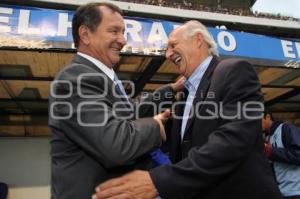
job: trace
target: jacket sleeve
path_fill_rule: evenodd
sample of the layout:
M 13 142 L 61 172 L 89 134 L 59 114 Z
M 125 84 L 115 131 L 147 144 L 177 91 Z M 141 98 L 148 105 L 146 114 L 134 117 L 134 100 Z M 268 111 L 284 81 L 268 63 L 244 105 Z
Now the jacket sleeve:
M 300 165 L 300 133 L 298 129 L 294 126 L 293 125 L 288 123 L 284 123 L 282 126 L 282 140 L 284 147 L 285 148 L 281 148 L 274 146 L 272 146 L 272 150 L 271 154 L 269 158 L 270 160 L 275 161 L 291 164 Z
M 212 188 L 219 182 L 235 170 L 248 155 L 254 151 L 255 144 L 259 138 L 261 130 L 261 110 L 247 114 L 257 118 L 251 119 L 241 115 L 241 119 L 231 119 L 219 118 L 220 125 L 215 131 L 211 132 L 207 141 L 201 146 L 191 148 L 186 158 L 176 164 L 169 166 L 162 166 L 150 170 L 150 175 L 159 193 L 162 198 L 192 198 L 194 194 L 200 194 Z M 261 103 L 262 99 L 259 82 L 255 71 L 251 65 L 247 62 L 241 61 L 233 63 L 225 60 L 219 64 L 214 74 L 215 78 L 212 79 L 212 84 L 222 85 L 220 91 L 224 115 L 231 115 L 238 112 L 238 103 L 244 104 L 251 101 Z M 201 128 L 198 132 L 201 133 Z
M 161 145 L 160 129 L 159 125 L 153 118 L 146 118 L 135 120 L 122 119 L 114 114 L 113 106 L 113 100 L 109 98 L 104 88 L 106 84 L 104 78 L 94 77 L 82 78 L 80 84 L 77 77 L 81 73 L 93 73 L 89 69 L 85 69 L 85 66 L 77 67 L 73 70 L 68 70 L 59 77 L 72 83 L 72 90 L 68 89 L 63 85 L 56 90 L 56 93 L 72 93 L 70 97 L 62 99 L 57 98 L 52 102 L 61 102 L 71 104 L 73 108 L 71 112 L 66 105 L 62 104 L 53 108 L 54 115 L 60 117 L 70 115 L 69 119 L 57 119 L 51 118 L 54 122 L 53 128 L 58 128 L 81 149 L 107 168 L 134 163 L 135 159 L 141 156 L 157 147 Z M 80 86 L 80 92 L 77 91 Z M 84 97 L 84 95 L 91 97 Z
M 142 95 L 139 102 L 135 104 L 135 108 L 139 109 L 137 110 L 139 111 L 134 111 L 139 114 L 135 116 L 137 117 L 135 118 L 150 117 L 151 117 L 162 112 L 163 111 L 167 108 L 170 108 L 172 104 L 175 100 L 175 92 L 172 88 L 171 85 L 168 84 L 156 90 L 152 93 L 148 93 L 144 95 Z

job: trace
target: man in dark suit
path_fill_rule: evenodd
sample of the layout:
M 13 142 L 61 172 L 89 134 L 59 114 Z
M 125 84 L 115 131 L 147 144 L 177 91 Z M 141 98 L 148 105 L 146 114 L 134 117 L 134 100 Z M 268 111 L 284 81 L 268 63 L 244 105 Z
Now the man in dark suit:
M 151 105 L 144 104 L 140 108 L 134 105 L 127 96 L 123 87 L 117 79 L 113 66 L 120 61 L 120 51 L 126 43 L 124 36 L 125 25 L 120 9 L 111 3 L 91 3 L 79 7 L 74 16 L 72 24 L 74 42 L 77 49 L 77 53 L 71 63 L 64 68 L 56 77 L 51 87 L 49 115 L 49 124 L 53 133 L 51 144 L 52 168 L 52 184 L 51 193 L 53 199 L 68 199 L 72 198 L 85 199 L 90 198 L 96 185 L 106 180 L 120 175 L 135 169 L 147 169 L 151 162 L 148 153 L 161 144 L 161 140 L 165 138 L 164 128 L 162 123 L 169 114 L 164 112 L 153 117 L 140 118 L 154 111 Z M 157 104 L 162 100 L 166 100 L 174 94 L 174 90 L 180 88 L 180 84 L 175 83 L 157 91 L 155 99 L 150 95 L 145 100 Z M 169 92 L 168 96 L 163 94 Z
M 217 57 L 217 47 L 208 30 L 198 21 L 190 21 L 175 30 L 170 34 L 166 56 L 177 65 L 181 74 L 187 78 L 186 87 L 188 92 L 184 105 L 179 105 L 174 107 L 176 115 L 174 119 L 171 135 L 171 148 L 170 153 L 173 160 L 176 164 L 160 166 L 149 171 L 135 171 L 118 178 L 110 180 L 97 187 L 94 198 L 114 198 L 123 199 L 127 198 L 142 199 L 150 199 L 159 195 L 165 199 L 201 199 L 264 199 L 268 198 L 277 199 L 281 197 L 274 180 L 269 166 L 263 153 L 263 143 L 261 133 L 261 121 L 263 110 L 263 99 L 258 78 L 252 65 L 240 59 L 227 59 L 219 61 Z

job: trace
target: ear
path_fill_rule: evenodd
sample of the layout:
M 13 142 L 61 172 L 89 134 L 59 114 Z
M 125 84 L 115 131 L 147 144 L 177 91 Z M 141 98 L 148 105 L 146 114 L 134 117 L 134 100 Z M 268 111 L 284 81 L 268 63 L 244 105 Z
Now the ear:
M 199 48 L 201 47 L 204 41 L 203 36 L 200 32 L 199 32 L 195 34 L 195 37 L 197 45 Z
M 90 43 L 90 38 L 89 36 L 90 32 L 88 28 L 84 25 L 81 25 L 79 28 L 78 33 L 79 31 L 79 35 L 81 42 L 82 42 L 86 45 L 89 45 Z

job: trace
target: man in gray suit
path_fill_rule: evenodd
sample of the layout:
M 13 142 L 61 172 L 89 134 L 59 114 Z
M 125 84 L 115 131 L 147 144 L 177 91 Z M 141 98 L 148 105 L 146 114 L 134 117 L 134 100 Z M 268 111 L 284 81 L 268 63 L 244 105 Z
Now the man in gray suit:
M 51 144 L 52 168 L 52 184 L 51 193 L 53 199 L 85 199 L 90 198 L 96 185 L 106 180 L 123 174 L 134 169 L 148 169 L 150 157 L 148 153 L 161 144 L 161 140 L 165 138 L 164 126 L 162 122 L 167 119 L 169 113 L 165 112 L 152 117 L 140 118 L 144 115 L 149 115 L 149 111 L 154 111 L 153 106 L 145 104 L 135 114 L 137 108 L 126 95 L 123 87 L 117 80 L 113 67 L 120 59 L 120 51 L 126 43 L 124 36 L 125 25 L 120 9 L 111 3 L 89 3 L 78 8 L 72 22 L 73 37 L 77 53 L 71 63 L 64 68 L 56 77 L 51 87 L 51 95 L 49 99 L 50 106 L 49 111 L 49 124 L 53 133 Z M 168 100 L 172 100 L 175 91 L 183 87 L 181 81 L 157 90 L 155 96 L 161 96 L 160 100 L 149 95 L 146 101 L 156 104 Z M 169 95 L 164 95 L 167 91 Z

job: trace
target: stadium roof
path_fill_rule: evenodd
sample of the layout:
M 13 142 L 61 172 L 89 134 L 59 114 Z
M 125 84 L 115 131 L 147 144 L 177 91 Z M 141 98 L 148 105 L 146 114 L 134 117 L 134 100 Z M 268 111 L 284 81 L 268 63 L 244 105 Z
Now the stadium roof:
M 50 85 L 56 73 L 60 70 L 72 59 L 74 52 L 48 51 L 6 50 L 0 50 L 0 135 L 5 136 L 42 136 L 51 135 L 47 126 L 48 100 L 50 89 Z M 300 127 L 300 69 L 276 68 L 270 68 L 266 66 L 255 66 L 262 85 L 262 91 L 266 101 L 266 105 L 275 113 L 275 117 L 287 121 L 291 121 Z M 163 57 L 157 56 L 131 56 L 123 55 L 120 64 L 114 68 L 120 79 L 131 80 L 135 83 L 135 95 L 140 94 L 146 91 L 152 91 L 157 88 L 168 83 L 174 82 L 179 76 L 177 68 Z M 126 89 L 131 90 L 127 84 Z
M 125 15 L 129 16 L 133 16 L 155 18 L 176 21 L 185 21 L 191 19 L 195 19 L 199 20 L 205 24 L 210 26 L 225 25 L 228 29 L 248 32 L 275 36 L 287 38 L 299 38 L 300 32 L 300 23 L 296 21 L 280 20 L 276 19 L 264 18 L 249 16 L 242 16 L 218 13 L 182 9 L 179 13 L 176 8 L 163 7 L 159 6 L 132 3 L 108 0 L 98 0 L 98 2 L 104 1 L 112 2 L 114 3 L 124 10 Z M 58 9 L 75 10 L 78 6 L 88 2 L 85 0 L 29 0 L 25 1 L 21 0 L 1 0 L 2 3 L 14 5 L 24 5 Z M 211 1 L 207 0 L 200 0 L 209 4 L 215 4 L 219 1 L 224 6 L 229 6 L 238 8 L 243 7 L 249 8 L 256 1 L 248 0 L 244 1 L 238 0 L 215 0 Z

